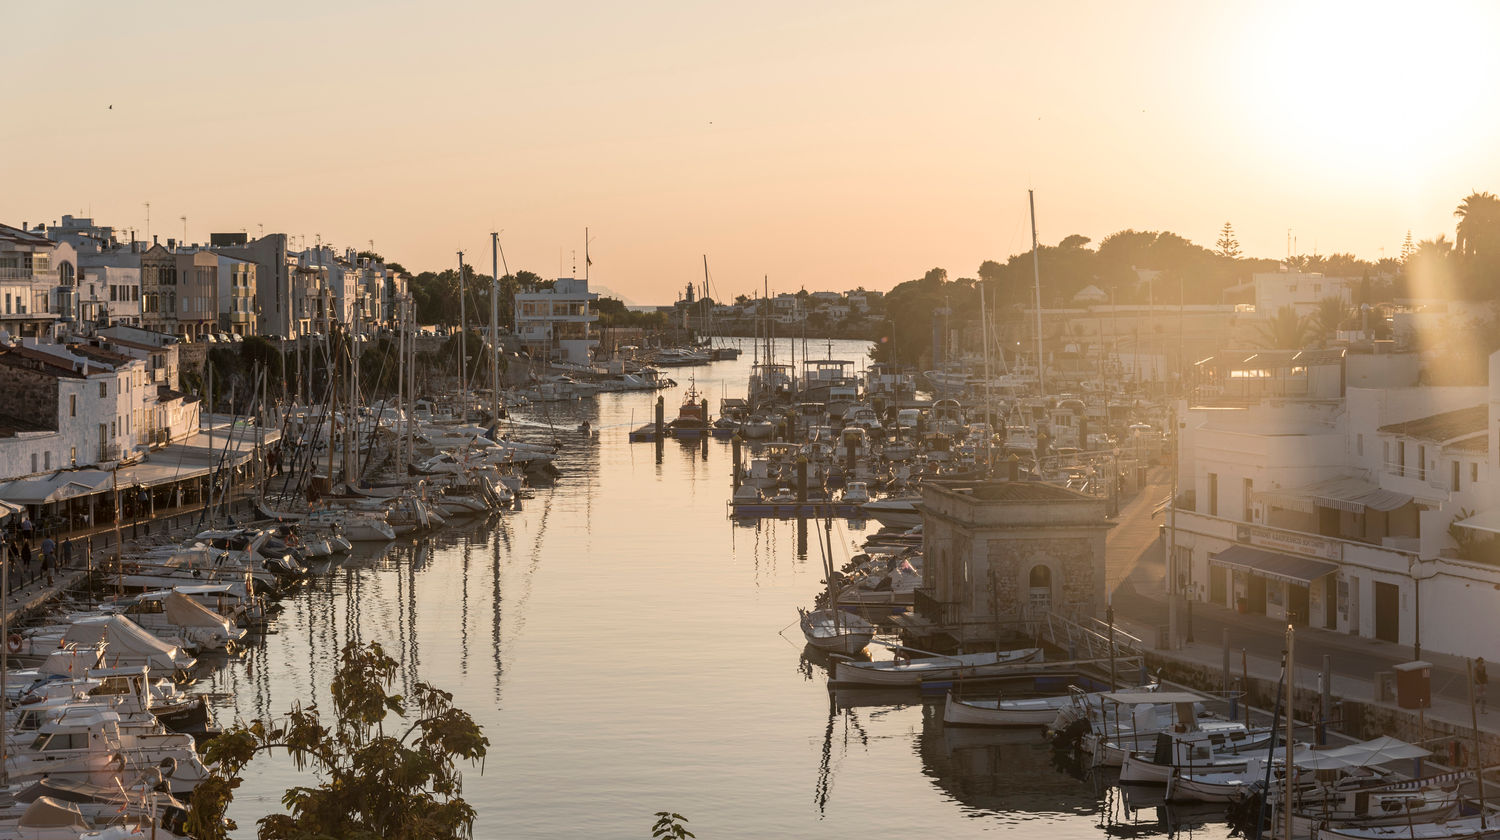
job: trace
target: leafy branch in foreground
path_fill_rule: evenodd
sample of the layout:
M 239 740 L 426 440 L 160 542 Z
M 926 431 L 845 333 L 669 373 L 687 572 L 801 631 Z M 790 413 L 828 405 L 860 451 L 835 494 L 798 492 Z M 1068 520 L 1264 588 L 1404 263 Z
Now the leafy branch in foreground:
M 684 824 L 689 821 L 683 816 L 674 812 L 662 811 L 655 814 L 657 820 L 653 827 L 652 836 L 655 840 L 685 840 L 689 838 L 695 838 L 694 834 L 686 829 Z
M 335 711 L 331 728 L 323 722 L 317 705 L 297 705 L 280 720 L 257 720 L 231 728 L 208 745 L 204 758 L 216 771 L 191 794 L 188 831 L 201 840 L 225 840 L 236 827 L 225 815 L 247 765 L 260 752 L 286 751 L 299 771 L 314 770 L 320 784 L 290 787 L 281 798 L 287 813 L 267 816 L 258 821 L 260 840 L 311 840 L 315 838 L 386 838 L 404 840 L 471 837 L 475 811 L 462 797 L 458 759 L 474 763 L 484 758 L 489 742 L 471 716 L 452 705 L 453 696 L 426 683 L 417 683 L 412 699 L 388 692 L 397 674 L 397 663 L 376 643 L 361 645 L 351 642 L 344 647 L 331 690 Z M 386 733 L 385 724 L 392 714 L 398 718 L 397 735 Z M 414 719 L 407 720 L 409 707 L 415 711 Z

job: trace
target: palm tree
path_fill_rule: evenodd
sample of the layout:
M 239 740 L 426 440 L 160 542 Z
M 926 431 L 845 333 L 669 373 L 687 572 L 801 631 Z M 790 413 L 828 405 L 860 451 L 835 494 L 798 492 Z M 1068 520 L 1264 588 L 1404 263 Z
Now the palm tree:
M 1456 228 L 1456 251 L 1465 256 L 1492 255 L 1500 244 L 1500 197 L 1488 192 L 1475 192 L 1465 198 L 1454 212 L 1459 219 Z
M 1298 315 L 1293 306 L 1284 306 L 1270 319 L 1260 324 L 1261 336 L 1261 343 L 1266 349 L 1299 350 L 1303 349 L 1311 331 L 1311 326 L 1307 318 Z
M 1313 317 L 1320 339 L 1325 343 L 1349 315 L 1349 308 L 1342 299 L 1336 296 L 1330 296 L 1321 299 L 1318 304 L 1318 308 Z

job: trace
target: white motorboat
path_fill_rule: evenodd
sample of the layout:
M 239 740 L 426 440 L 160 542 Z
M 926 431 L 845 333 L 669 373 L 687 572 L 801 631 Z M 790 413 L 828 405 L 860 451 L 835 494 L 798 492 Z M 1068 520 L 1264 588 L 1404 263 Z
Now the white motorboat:
M 863 650 L 874 636 L 876 629 L 869 621 L 857 614 L 839 609 L 823 609 L 812 611 L 802 610 L 799 623 L 806 640 L 810 645 L 821 650 L 845 654 L 853 654 Z
M 879 686 L 918 686 L 925 682 L 933 682 L 1001 675 L 1023 664 L 1042 661 L 1041 648 L 1025 648 L 1016 650 L 928 657 L 913 659 L 902 658 L 869 662 L 858 661 L 842 658 L 835 660 L 834 680 L 840 683 Z
M 900 496 L 894 496 L 868 502 L 861 506 L 861 510 L 884 525 L 891 527 L 904 528 L 916 527 L 922 524 L 922 516 L 917 506 L 921 501 L 921 494 L 909 494 Z

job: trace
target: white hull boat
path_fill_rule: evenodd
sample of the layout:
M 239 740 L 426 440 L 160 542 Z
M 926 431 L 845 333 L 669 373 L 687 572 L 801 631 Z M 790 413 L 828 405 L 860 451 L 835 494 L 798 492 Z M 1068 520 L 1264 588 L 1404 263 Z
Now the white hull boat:
M 865 649 L 877 630 L 871 623 L 859 615 L 843 610 L 824 609 L 809 612 L 803 611 L 799 622 L 806 641 L 816 649 L 852 655 Z
M 1001 675 L 1021 664 L 1042 661 L 1041 648 L 1026 649 L 922 658 L 862 662 L 842 659 L 835 662 L 834 679 L 838 683 L 880 686 L 920 686 L 923 682 L 946 681 Z

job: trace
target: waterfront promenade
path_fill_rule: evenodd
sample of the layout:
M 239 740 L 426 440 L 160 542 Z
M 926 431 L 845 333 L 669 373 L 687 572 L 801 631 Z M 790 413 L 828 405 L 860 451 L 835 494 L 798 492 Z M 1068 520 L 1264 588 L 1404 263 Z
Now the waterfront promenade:
M 1159 531 L 1164 515 L 1152 512 L 1170 493 L 1170 478 L 1165 468 L 1154 469 L 1146 487 L 1122 512 L 1107 541 L 1108 583 L 1118 626 L 1152 645 L 1151 659 L 1221 674 L 1227 638 L 1231 677 L 1275 684 L 1280 678 L 1285 625 L 1263 615 L 1243 614 L 1201 601 L 1192 605 L 1191 620 L 1184 604 L 1179 604 L 1180 637 L 1174 645 L 1164 638 L 1168 609 L 1163 583 L 1165 547 Z M 1305 626 L 1297 629 L 1295 644 L 1295 684 L 1299 691 L 1318 691 L 1325 656 L 1330 657 L 1332 697 L 1357 701 L 1392 715 L 1416 715 L 1398 708 L 1392 698 L 1381 700 L 1376 676 L 1415 658 L 1412 647 Z M 1470 726 L 1467 662 L 1462 658 L 1423 649 L 1421 658 L 1432 665 L 1432 706 L 1424 712 L 1427 724 L 1462 729 Z M 1480 730 L 1500 737 L 1500 706 L 1479 715 Z M 1190 628 L 1192 641 L 1185 640 Z

